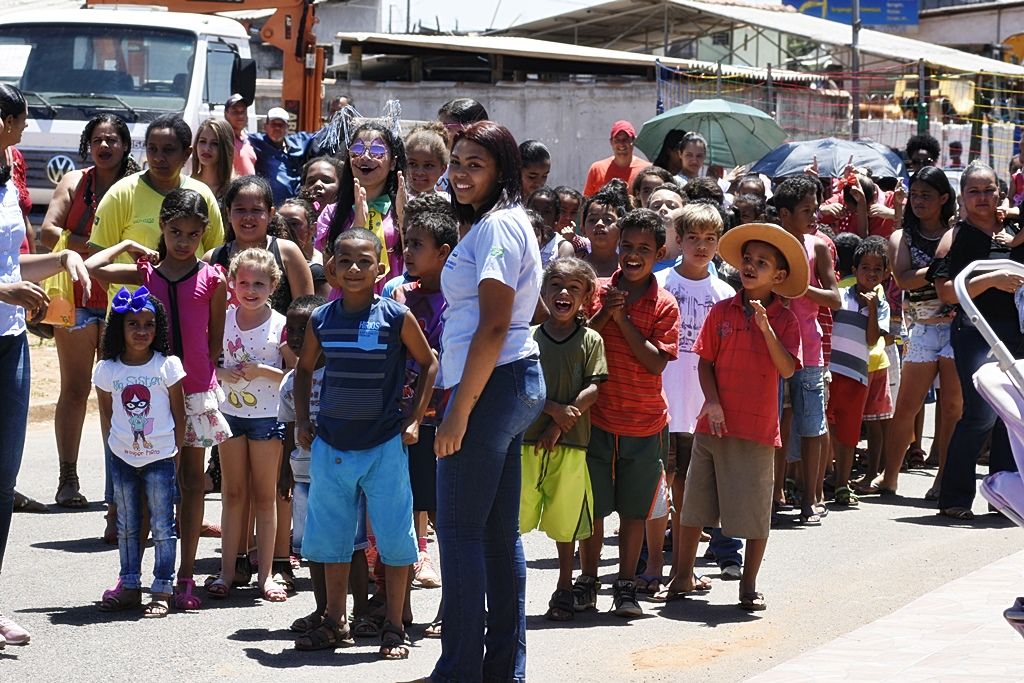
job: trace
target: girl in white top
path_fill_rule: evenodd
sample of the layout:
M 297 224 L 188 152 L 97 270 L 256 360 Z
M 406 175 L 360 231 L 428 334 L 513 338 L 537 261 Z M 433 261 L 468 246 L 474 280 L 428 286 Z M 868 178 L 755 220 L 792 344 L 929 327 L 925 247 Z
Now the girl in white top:
M 220 406 L 231 428 L 232 437 L 220 445 L 222 476 L 222 566 L 220 576 L 207 587 L 211 598 L 226 598 L 235 575 L 236 559 L 234 555 L 244 531 L 247 501 L 251 500 L 255 514 L 260 588 L 265 601 L 279 602 L 288 599 L 285 590 L 270 578 L 277 524 L 276 487 L 283 447 L 283 428 L 277 420 L 279 387 L 282 379 L 285 317 L 270 308 L 267 302 L 280 281 L 281 272 L 272 254 L 265 249 L 251 248 L 242 251 L 231 260 L 229 271 L 230 284 L 238 299 L 238 307 L 228 311 L 225 322 L 222 364 L 216 371 L 227 398 Z
M 133 294 L 123 287 L 113 298 L 102 347 L 102 361 L 96 366 L 93 375 L 101 415 L 110 426 L 108 444 L 114 455 L 111 468 L 117 514 L 120 572 L 118 588 L 105 592 L 100 607 L 101 612 L 137 609 L 141 606 L 141 571 L 142 549 L 139 536 L 144 512 L 148 510 L 155 551 L 154 574 L 150 601 L 143 612 L 145 617 L 164 617 L 168 613 L 172 591 L 177 539 L 174 526 L 174 500 L 176 492 L 174 457 L 184 442 L 185 422 L 185 403 L 182 382 L 186 374 L 180 359 L 169 354 L 167 316 L 159 301 L 143 286 Z

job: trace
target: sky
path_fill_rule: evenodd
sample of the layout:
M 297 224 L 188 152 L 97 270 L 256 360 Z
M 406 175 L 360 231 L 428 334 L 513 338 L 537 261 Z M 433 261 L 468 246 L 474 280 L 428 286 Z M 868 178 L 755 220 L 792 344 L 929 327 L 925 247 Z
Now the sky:
M 490 28 L 507 28 L 512 25 L 570 11 L 591 5 L 600 4 L 603 0 L 477 0 L 473 2 L 454 2 L 450 0 L 411 0 L 413 24 L 421 20 L 425 26 L 436 27 L 436 21 L 440 21 L 441 30 L 455 30 L 457 26 L 460 31 L 484 30 Z M 395 32 L 405 29 L 406 0 L 384 0 L 383 21 L 387 31 L 388 5 L 394 5 L 393 22 Z M 458 6 L 458 12 L 452 12 L 453 6 Z

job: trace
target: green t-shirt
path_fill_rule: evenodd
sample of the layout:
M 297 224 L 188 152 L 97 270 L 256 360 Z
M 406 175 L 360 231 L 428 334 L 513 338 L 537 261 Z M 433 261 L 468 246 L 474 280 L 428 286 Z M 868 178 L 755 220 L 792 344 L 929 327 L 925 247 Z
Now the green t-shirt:
M 143 171 L 118 180 L 106 193 L 97 206 L 93 229 L 88 242 L 97 249 L 106 249 L 128 238 L 155 251 L 158 247 L 161 232 L 159 222 L 159 216 L 164 197 L 143 178 Z M 197 257 L 201 257 L 209 250 L 224 243 L 224 230 L 220 208 L 214 195 L 206 184 L 182 174 L 180 187 L 195 190 L 206 200 L 209 212 L 209 222 L 197 251 Z M 109 285 L 108 294 L 111 300 L 122 285 Z M 132 257 L 126 253 L 117 258 L 120 263 L 133 263 Z
M 541 324 L 530 329 L 540 349 L 540 361 L 544 375 L 548 399 L 563 405 L 572 403 L 587 385 L 604 381 L 608 375 L 608 371 L 602 336 L 592 329 L 581 326 L 571 335 L 563 341 L 556 341 L 545 332 Z M 589 444 L 591 431 L 590 411 L 583 413 L 572 429 L 562 435 L 556 445 L 586 449 Z M 526 431 L 524 442 L 534 444 L 551 422 L 551 416 L 543 414 Z

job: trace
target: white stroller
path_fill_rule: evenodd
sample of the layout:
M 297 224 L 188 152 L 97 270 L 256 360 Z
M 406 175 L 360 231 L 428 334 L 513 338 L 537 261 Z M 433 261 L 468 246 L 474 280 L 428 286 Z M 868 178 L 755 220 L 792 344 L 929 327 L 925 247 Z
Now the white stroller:
M 1024 527 L 1024 461 L 1024 360 L 1016 360 L 980 313 L 967 292 L 966 283 L 970 274 L 979 270 L 1009 270 L 1024 275 L 1024 264 L 1008 260 L 990 260 L 973 262 L 955 278 L 954 285 L 961 308 L 989 344 L 996 362 L 985 364 L 974 374 L 973 381 L 978 392 L 992 407 L 1005 424 L 1018 472 L 999 472 L 986 476 L 981 485 L 981 494 L 989 503 L 1019 526 Z M 1013 606 L 1004 612 L 1004 618 L 1024 637 L 1024 597 L 1018 597 Z M 1018 291 L 1018 306 L 1022 292 Z

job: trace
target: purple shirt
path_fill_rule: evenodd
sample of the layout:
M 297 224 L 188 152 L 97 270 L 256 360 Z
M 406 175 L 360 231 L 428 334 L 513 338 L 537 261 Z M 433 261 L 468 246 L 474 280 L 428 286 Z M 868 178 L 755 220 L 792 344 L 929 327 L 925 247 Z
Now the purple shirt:
M 404 261 L 399 233 L 396 227 L 394 209 L 383 215 L 381 224 L 384 234 L 385 248 L 388 260 L 389 270 L 388 277 L 380 280 L 375 287 L 375 293 L 380 294 L 388 279 L 401 275 L 404 271 Z M 322 212 L 317 222 L 314 246 L 322 252 L 327 252 L 326 244 L 331 224 L 336 211 L 337 204 L 330 204 Z M 344 223 L 343 231 L 350 227 L 354 218 L 353 210 Z M 328 300 L 334 300 L 340 297 L 340 291 L 333 287 Z
M 416 318 L 431 348 L 440 354 L 443 328 L 443 315 L 448 306 L 442 291 L 423 289 L 417 280 L 398 286 L 392 295 L 395 300 L 406 305 Z M 435 388 L 422 423 L 426 425 L 438 425 L 443 417 L 450 391 Z M 415 385 L 421 371 L 420 365 L 410 356 L 407 361 L 406 370 L 406 384 L 403 395 L 403 409 L 405 414 L 409 415 L 412 407 L 411 402 L 414 395 Z

